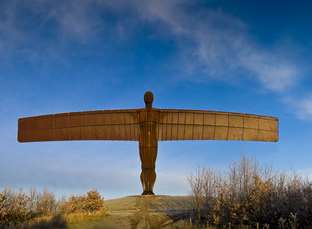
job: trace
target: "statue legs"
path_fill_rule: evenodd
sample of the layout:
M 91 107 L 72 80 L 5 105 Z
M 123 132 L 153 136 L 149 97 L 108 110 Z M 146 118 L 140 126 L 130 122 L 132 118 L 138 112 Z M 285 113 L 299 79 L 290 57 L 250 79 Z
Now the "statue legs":
M 154 195 L 153 191 L 153 187 L 156 179 L 156 175 L 155 168 L 151 169 L 142 168 L 142 171 L 140 177 L 143 188 L 143 192 L 142 195 Z
M 152 146 L 143 146 L 143 144 L 140 144 L 139 150 L 140 148 L 141 169 L 142 169 L 140 177 L 143 189 L 143 191 L 142 195 L 154 195 L 153 191 L 154 183 L 155 185 L 156 175 L 155 168 L 157 153 L 157 142 L 156 145 Z

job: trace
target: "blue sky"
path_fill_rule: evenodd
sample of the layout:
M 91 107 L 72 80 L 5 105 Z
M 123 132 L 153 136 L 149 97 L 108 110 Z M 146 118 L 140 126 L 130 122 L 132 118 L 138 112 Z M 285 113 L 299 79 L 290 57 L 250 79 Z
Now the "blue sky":
M 54 1 L 26 0 L 0 1 L 0 156 L 0 187 L 48 189 L 62 195 L 81 193 L 95 187 L 107 198 L 141 193 L 141 187 L 139 179 L 140 167 L 137 142 L 54 142 L 21 144 L 16 141 L 17 121 L 19 117 L 59 112 L 143 107 L 143 95 L 146 90 L 154 91 L 156 107 L 219 110 L 272 115 L 280 118 L 280 141 L 276 143 L 209 141 L 160 142 L 158 152 L 156 194 L 188 194 L 190 190 L 186 178 L 200 166 L 223 169 L 243 155 L 258 159 L 261 164 L 272 166 L 280 171 L 296 171 L 305 175 L 312 174 L 310 147 L 312 134 L 312 82 L 311 73 L 312 43 L 311 16 L 312 4 L 307 1 L 229 1 L 225 0 L 197 1 L 175 0 L 170 1 L 82 0 Z

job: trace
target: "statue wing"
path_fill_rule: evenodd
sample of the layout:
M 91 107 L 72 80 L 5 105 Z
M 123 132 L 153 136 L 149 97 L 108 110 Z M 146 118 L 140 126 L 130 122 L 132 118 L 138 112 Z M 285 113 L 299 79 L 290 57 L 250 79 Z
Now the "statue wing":
M 18 141 L 21 142 L 48 141 L 79 140 L 125 140 L 134 141 L 138 140 L 139 133 L 138 114 L 136 109 L 131 109 L 129 110 L 104 110 L 100 111 L 78 112 L 56 114 L 22 118 L 18 120 Z
M 278 141 L 278 119 L 274 117 L 237 113 L 212 111 L 190 110 L 166 109 L 160 109 L 160 114 L 158 130 L 158 139 L 166 141 L 167 140 L 232 140 L 255 141 L 271 141 L 275 142 Z

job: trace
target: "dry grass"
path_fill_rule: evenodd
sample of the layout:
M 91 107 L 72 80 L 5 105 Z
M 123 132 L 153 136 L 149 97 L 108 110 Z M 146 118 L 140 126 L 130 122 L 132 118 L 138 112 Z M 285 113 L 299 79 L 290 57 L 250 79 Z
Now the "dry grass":
M 10 189 L 4 189 L 0 194 L 0 228 L 29 228 L 36 228 L 43 224 L 47 228 L 49 224 L 60 224 L 65 225 L 68 223 L 92 220 L 104 217 L 107 211 L 104 205 L 104 200 L 97 191 L 91 190 L 86 195 L 80 196 L 73 196 L 67 199 L 61 201 L 57 201 L 52 193 L 45 191 L 43 193 L 39 193 L 34 190 L 32 190 L 28 193 L 21 191 L 15 192 Z
M 240 162 L 232 164 L 227 172 L 221 173 L 210 168 L 199 169 L 196 174 L 189 178 L 193 193 L 194 206 L 195 212 L 194 219 L 195 223 L 199 226 L 207 224 L 216 226 L 227 225 L 231 225 L 235 227 L 243 225 L 250 225 L 254 227 L 258 224 L 261 228 L 267 225 L 276 228 L 311 228 L 312 222 L 312 186 L 311 182 L 297 175 L 288 175 L 275 172 L 270 168 L 262 168 L 253 160 L 242 158 Z

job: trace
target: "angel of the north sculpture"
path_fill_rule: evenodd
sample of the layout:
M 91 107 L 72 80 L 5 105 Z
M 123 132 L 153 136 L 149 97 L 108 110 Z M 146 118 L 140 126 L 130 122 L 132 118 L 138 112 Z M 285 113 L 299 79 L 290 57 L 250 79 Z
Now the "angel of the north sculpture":
M 18 142 L 52 141 L 87 140 L 107 140 L 138 141 L 142 169 L 140 177 L 143 189 L 142 195 L 153 195 L 153 189 L 156 178 L 155 168 L 157 155 L 158 141 L 199 140 L 230 140 L 253 141 L 265 141 L 278 142 L 278 119 L 274 117 L 239 113 L 202 110 L 162 109 L 152 107 L 153 99 L 153 93 L 148 91 L 144 94 L 145 108 L 140 109 L 106 110 L 63 113 L 22 118 L 18 120 Z

